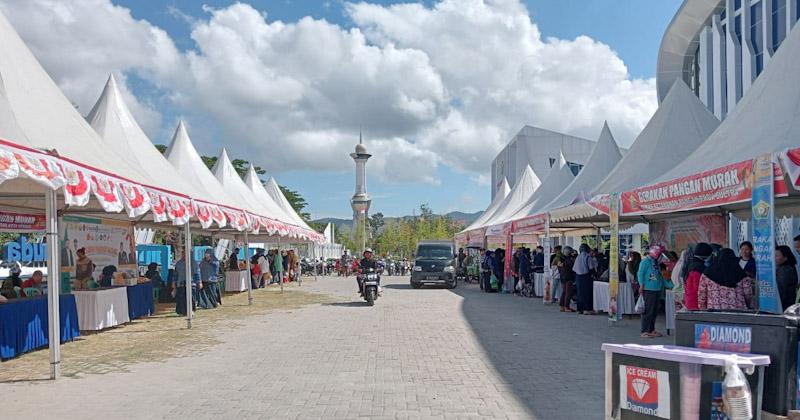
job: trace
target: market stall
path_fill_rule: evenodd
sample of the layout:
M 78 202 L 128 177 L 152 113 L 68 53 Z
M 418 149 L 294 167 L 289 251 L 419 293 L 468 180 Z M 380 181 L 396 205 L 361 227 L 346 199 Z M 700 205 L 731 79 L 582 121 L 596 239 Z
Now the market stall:
M 78 322 L 81 331 L 98 331 L 130 322 L 127 289 L 126 287 L 111 287 L 93 290 L 75 290 L 72 292 L 74 296 L 78 312 Z
M 29 298 L 16 299 L 4 304 L 0 305 L 0 359 L 12 358 L 24 353 L 49 345 L 48 330 L 48 304 L 46 296 L 38 296 Z M 74 295 L 59 295 L 59 334 L 61 343 L 71 341 L 79 336 L 78 314 Z

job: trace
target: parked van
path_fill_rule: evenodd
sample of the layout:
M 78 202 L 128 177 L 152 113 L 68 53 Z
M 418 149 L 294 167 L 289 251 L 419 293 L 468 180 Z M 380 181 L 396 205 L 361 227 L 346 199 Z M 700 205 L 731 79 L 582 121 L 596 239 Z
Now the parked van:
M 413 288 L 417 289 L 424 285 L 441 285 L 452 289 L 457 286 L 457 282 L 455 272 L 456 259 L 455 250 L 455 244 L 451 241 L 420 241 L 417 245 L 416 250 L 413 269 L 412 268 L 410 283 Z

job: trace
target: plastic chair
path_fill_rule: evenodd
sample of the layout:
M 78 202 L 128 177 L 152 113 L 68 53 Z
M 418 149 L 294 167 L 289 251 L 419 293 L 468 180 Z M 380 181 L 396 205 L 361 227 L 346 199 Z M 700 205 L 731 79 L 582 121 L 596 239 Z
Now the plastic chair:
M 36 296 L 40 296 L 42 292 L 38 289 L 34 287 L 27 287 L 23 289 L 23 290 L 26 296 L 29 297 Z

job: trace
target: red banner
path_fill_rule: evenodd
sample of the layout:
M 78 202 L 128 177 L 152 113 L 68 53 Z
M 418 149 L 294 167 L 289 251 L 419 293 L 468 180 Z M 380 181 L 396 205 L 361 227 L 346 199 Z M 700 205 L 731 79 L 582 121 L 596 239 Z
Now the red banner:
M 546 223 L 546 219 L 547 215 L 543 213 L 524 218 L 517 221 L 513 222 L 512 227 L 512 233 L 527 233 L 544 232 Z
M 800 190 L 800 147 L 795 149 L 789 149 L 782 153 L 782 159 L 787 172 L 788 172 L 792 185 L 795 190 Z
M 603 194 L 595 196 L 590 200 L 585 203 L 587 204 L 599 212 L 607 215 L 610 214 L 609 204 L 610 202 L 610 198 L 609 194 Z
M 622 215 L 655 214 L 694 209 L 699 209 L 747 201 L 751 199 L 752 187 L 752 159 L 669 181 L 635 189 L 621 194 L 622 208 Z M 787 188 L 783 180 L 783 173 L 779 165 L 773 163 L 775 176 L 775 196 L 787 195 Z
M 37 214 L 19 213 L 1 210 L 0 211 L 0 231 L 7 232 L 40 232 L 45 230 L 46 226 L 45 214 Z

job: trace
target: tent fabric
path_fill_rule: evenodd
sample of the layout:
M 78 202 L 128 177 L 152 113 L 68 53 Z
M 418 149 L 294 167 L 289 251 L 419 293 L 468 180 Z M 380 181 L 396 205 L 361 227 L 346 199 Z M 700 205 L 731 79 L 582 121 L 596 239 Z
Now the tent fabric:
M 265 189 L 269 195 L 274 201 L 283 211 L 287 215 L 291 218 L 289 222 L 304 229 L 311 230 L 311 229 L 306 223 L 296 212 L 284 195 L 276 181 L 274 177 L 270 177 L 264 186 Z
M 245 177 L 244 182 L 251 193 L 256 200 L 267 208 L 271 217 L 283 223 L 279 228 L 282 234 L 292 234 L 293 236 L 305 238 L 320 243 L 326 243 L 326 237 L 310 228 L 305 222 L 298 224 L 292 215 L 297 216 L 290 204 L 286 201 L 292 214 L 287 214 L 283 207 L 277 203 L 262 182 L 255 170 L 252 163 Z M 282 229 L 288 229 L 285 233 Z M 268 180 L 267 184 L 270 184 Z
M 794 30 L 788 35 L 761 74 L 747 91 L 734 109 L 712 134 L 684 160 L 675 164 L 653 183 L 667 181 L 735 163 L 767 153 L 776 153 L 798 146 L 800 134 L 800 83 L 795 82 L 800 70 L 800 31 Z
M 510 188 L 507 179 L 504 178 L 501 186 L 491 203 L 481 215 L 472 223 L 461 232 L 463 233 L 482 228 L 486 223 L 503 203 L 503 202 L 510 192 Z
M 490 226 L 502 224 L 508 222 L 510 217 L 516 213 L 522 207 L 526 205 L 530 197 L 535 196 L 537 191 L 543 185 L 530 166 L 526 166 L 517 182 L 503 201 L 497 210 L 491 216 L 485 224 L 485 226 Z
M 265 216 L 274 218 L 277 215 L 271 215 L 269 210 L 259 202 L 239 176 L 234 167 L 229 157 L 225 148 L 223 148 L 211 171 L 227 194 L 247 209 L 251 213 L 250 222 L 251 230 L 257 233 L 262 223 L 261 219 L 255 215 Z M 273 228 L 270 233 L 276 233 Z
M 102 211 L 117 212 L 126 209 L 129 216 L 136 217 L 154 208 L 147 190 L 159 184 L 156 180 L 138 167 L 130 165 L 121 155 L 105 144 L 53 82 L 4 16 L 0 13 L 0 58 L 0 121 L 0 134 L 5 170 L 2 177 L 8 179 L 23 175 L 36 184 L 22 179 L 3 184 L 3 191 L 29 194 L 38 190 L 41 185 L 51 189 L 63 189 L 65 203 L 71 206 L 85 206 Z M 174 190 L 168 191 L 179 206 L 186 197 Z M 41 201 L 31 200 L 25 202 L 19 201 L 15 205 L 41 207 Z M 97 202 L 89 202 L 90 193 L 96 198 Z
M 107 145 L 118 152 L 130 165 L 138 167 L 148 174 L 153 174 L 158 188 L 179 191 L 197 200 L 202 200 L 210 203 L 212 198 L 194 184 L 186 181 L 156 148 L 137 123 L 123 99 L 113 74 L 108 79 L 101 95 L 86 119 Z M 220 219 L 221 213 L 218 207 L 204 203 L 195 203 L 197 218 L 204 229 L 210 227 L 213 221 L 212 214 L 217 215 L 218 224 L 225 225 Z M 164 221 L 175 214 L 166 210 L 170 206 L 168 197 L 162 213 L 154 211 L 154 221 L 159 222 Z M 155 202 L 161 198 L 154 195 L 151 199 Z
M 241 207 L 243 203 L 239 203 L 228 194 L 217 179 L 208 169 L 197 151 L 194 147 L 187 132 L 184 122 L 180 121 L 176 129 L 170 144 L 165 153 L 166 158 L 183 178 L 193 180 L 198 188 L 202 188 L 206 192 L 205 197 L 214 197 L 214 201 L 224 206 L 220 208 L 228 222 L 235 229 L 243 232 L 247 227 L 247 220 Z
M 559 157 L 558 165 L 553 167 L 550 171 L 539 189 L 532 195 L 528 198 L 526 202 L 513 213 L 508 216 L 506 221 L 512 221 L 536 215 L 542 211 L 545 205 L 551 201 L 565 190 L 575 178 L 562 152 Z
M 683 81 L 678 80 L 674 84 L 648 123 L 635 140 L 631 148 L 602 182 L 593 189 L 592 195 L 626 191 L 650 183 L 679 164 L 697 149 L 719 125 L 719 121 L 692 92 Z
M 620 150 L 606 122 L 603 127 L 596 143 L 585 165 L 565 190 L 549 203 L 542 207 L 543 210 L 555 209 L 586 201 L 589 194 L 613 169 L 622 158 Z

